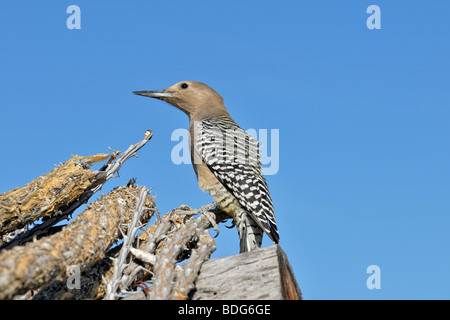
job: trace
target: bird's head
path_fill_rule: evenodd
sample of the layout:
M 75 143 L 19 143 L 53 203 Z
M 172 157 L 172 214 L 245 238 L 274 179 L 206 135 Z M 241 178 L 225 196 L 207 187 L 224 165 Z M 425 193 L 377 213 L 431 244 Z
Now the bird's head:
M 171 104 L 186 113 L 191 118 L 201 118 L 207 115 L 215 116 L 220 115 L 229 115 L 223 103 L 223 98 L 215 91 L 204 83 L 193 81 L 182 81 L 164 90 L 138 91 L 133 92 L 134 94 L 153 98 L 165 101 Z

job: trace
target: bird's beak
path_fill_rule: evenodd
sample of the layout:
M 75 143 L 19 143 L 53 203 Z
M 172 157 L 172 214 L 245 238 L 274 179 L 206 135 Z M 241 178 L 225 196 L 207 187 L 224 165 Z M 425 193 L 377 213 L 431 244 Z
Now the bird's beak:
M 133 92 L 133 94 L 159 99 L 169 98 L 173 97 L 173 91 L 157 90 L 153 91 L 137 91 Z

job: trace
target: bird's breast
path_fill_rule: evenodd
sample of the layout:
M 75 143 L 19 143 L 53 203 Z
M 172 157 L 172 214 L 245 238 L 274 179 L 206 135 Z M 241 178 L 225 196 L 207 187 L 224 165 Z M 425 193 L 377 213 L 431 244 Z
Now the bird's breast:
M 234 217 L 235 213 L 239 212 L 240 205 L 238 201 L 221 183 L 204 163 L 195 165 L 198 178 L 198 185 L 203 191 L 207 192 L 214 198 L 221 210 L 225 212 Z

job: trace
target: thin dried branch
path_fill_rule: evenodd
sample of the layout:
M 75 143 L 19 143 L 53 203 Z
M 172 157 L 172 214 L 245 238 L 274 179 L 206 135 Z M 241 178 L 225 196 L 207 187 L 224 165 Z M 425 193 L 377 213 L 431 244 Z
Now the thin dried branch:
M 216 201 L 196 209 L 191 209 L 187 204 L 174 209 L 165 215 L 153 225 L 150 228 L 146 229 L 146 232 L 139 235 L 139 239 L 142 243 L 140 248 L 147 252 L 155 252 L 160 248 L 164 247 L 167 240 L 170 234 L 177 230 L 188 221 L 187 220 L 198 214 L 202 214 L 201 223 L 202 221 L 201 229 L 208 229 L 217 226 L 217 224 L 225 221 L 231 218 L 230 216 L 216 207 L 217 206 Z M 215 219 L 213 224 L 211 221 Z
M 90 157 L 78 157 L 82 160 L 71 159 L 60 167 L 54 170 L 48 174 L 37 179 L 31 183 L 32 187 L 25 187 L 21 189 L 17 189 L 0 195 L 0 231 L 3 219 L 7 227 L 11 222 L 5 222 L 11 220 L 11 210 L 14 209 L 13 216 L 17 216 L 17 212 L 24 212 L 23 200 L 16 196 L 11 198 L 11 193 L 16 192 L 21 195 L 26 194 L 27 190 L 34 190 L 38 197 L 31 197 L 34 201 L 27 204 L 26 209 L 42 200 L 44 203 L 51 202 L 60 204 L 38 214 L 30 215 L 25 215 L 30 218 L 25 219 L 19 215 L 20 219 L 16 217 L 16 223 L 18 219 L 23 224 L 30 223 L 42 216 L 50 217 L 41 224 L 15 238 L 11 241 L 0 246 L 0 250 L 5 249 L 10 249 L 17 245 L 22 245 L 36 237 L 43 235 L 47 235 L 50 228 L 66 218 L 82 205 L 88 202 L 92 195 L 102 188 L 106 181 L 115 176 L 121 167 L 126 161 L 137 153 L 153 136 L 153 131 L 147 130 L 142 141 L 132 145 L 117 159 L 117 155 L 121 152 L 112 150 L 114 153 L 110 155 L 98 155 Z M 76 193 L 69 197 L 63 193 L 67 192 L 68 186 L 64 190 L 60 190 L 60 185 L 67 180 L 85 181 L 90 176 L 96 177 L 95 183 L 89 184 L 78 183 L 78 187 L 76 188 L 69 184 Z M 106 164 L 98 171 L 88 170 L 92 163 L 105 160 L 108 156 L 109 158 Z M 74 172 L 73 166 L 83 164 L 84 162 L 83 171 L 79 172 L 80 170 Z M 15 225 L 4 229 L 12 231 L 21 225 Z M 40 191 L 40 186 L 48 186 Z M 38 205 L 37 208 L 46 207 L 45 205 Z M 56 194 L 60 197 L 55 197 L 55 192 L 59 190 Z M 9 213 L 5 211 L 8 207 Z M 85 161 L 91 161 L 86 164 Z M 50 174 L 56 170 L 56 173 Z M 41 182 L 42 178 L 45 183 Z M 31 211 L 35 212 L 36 208 Z
M 122 287 L 122 293 L 127 290 L 131 290 L 138 281 L 148 281 L 154 277 L 154 267 L 156 260 L 156 255 L 160 253 L 177 231 L 179 229 L 196 215 L 208 208 L 215 214 L 217 224 L 230 217 L 227 214 L 217 209 L 210 209 L 215 206 L 215 202 L 197 209 L 193 209 L 184 205 L 173 210 L 160 218 L 152 225 L 137 236 L 138 242 L 137 248 L 129 248 L 135 259 L 128 262 L 128 266 L 124 272 L 127 276 L 128 283 Z M 35 299 L 101 299 L 105 297 L 106 291 L 106 286 L 104 281 L 108 282 L 113 276 L 115 268 L 110 258 L 105 258 L 100 260 L 87 270 L 81 274 L 81 290 L 71 290 L 67 288 L 65 281 L 54 284 L 47 288 L 42 290 L 36 295 Z M 176 258 L 176 263 L 185 259 L 189 256 L 191 248 L 186 249 L 186 246 Z M 199 228 L 206 229 L 212 227 L 210 221 L 201 214 Z M 122 244 L 109 251 L 106 257 L 116 258 Z M 138 291 L 129 295 L 124 299 L 133 299 L 141 297 L 146 298 L 142 291 Z M 194 247 L 191 255 L 196 255 L 195 250 L 199 250 L 201 243 L 193 241 L 190 245 Z M 174 272 L 182 272 L 182 267 L 175 263 Z M 156 213 L 158 214 L 157 209 L 153 207 Z M 203 261 L 200 256 L 199 261 Z M 200 262 L 197 266 L 201 266 Z
M 144 214 L 146 210 L 145 206 L 149 192 L 148 188 L 142 187 L 139 195 L 136 201 L 136 208 L 132 218 L 127 227 L 127 234 L 124 235 L 123 243 L 119 253 L 118 257 L 113 259 L 114 271 L 112 278 L 106 283 L 106 293 L 105 300 L 117 300 L 121 295 L 120 290 L 127 288 L 129 281 L 128 281 L 130 277 L 125 270 L 130 264 L 126 262 L 129 257 L 132 246 L 134 242 L 137 231 L 142 227 L 141 222 L 141 218 Z
M 178 272 L 177 280 L 172 289 L 171 295 L 170 299 L 181 300 L 187 300 L 189 293 L 194 287 L 194 283 L 203 263 L 208 260 L 210 256 L 216 249 L 215 241 L 207 230 L 200 231 L 196 229 L 196 233 L 200 233 L 197 243 L 197 248 L 193 249 L 188 261 L 183 266 L 183 271 Z
M 22 247 L 15 247 L 0 254 L 0 299 L 8 299 L 16 295 L 50 284 L 54 281 L 63 279 L 68 266 L 78 265 L 81 270 L 85 270 L 98 260 L 103 258 L 108 248 L 119 239 L 120 235 L 119 227 L 130 222 L 136 207 L 136 197 L 139 193 L 140 187 L 127 186 L 115 189 L 94 202 L 81 213 L 68 225 L 60 232 L 33 243 L 29 243 Z M 149 196 L 146 203 L 147 208 L 154 206 L 154 198 Z M 148 220 L 150 214 L 146 213 L 141 219 Z M 129 193 L 134 192 L 134 196 Z
M 137 157 L 137 152 L 151 139 L 153 135 L 153 131 L 147 130 L 145 133 L 143 140 L 135 144 L 132 144 L 121 156 L 117 161 L 107 164 L 105 170 L 106 176 L 106 180 L 108 180 L 116 175 L 123 164 L 129 159 L 134 156 Z M 100 185 L 94 189 L 94 192 L 98 191 L 101 187 Z
M 165 300 L 169 299 L 174 280 L 177 274 L 175 271 L 176 258 L 182 249 L 191 239 L 192 229 L 191 229 L 185 225 L 176 232 L 174 236 L 161 251 L 156 257 L 156 262 L 154 268 L 154 272 L 155 276 L 153 280 L 153 284 L 151 294 L 149 299 L 156 300 Z
M 206 229 L 210 227 L 215 227 L 217 217 L 210 211 L 215 204 L 214 203 L 195 210 L 185 207 L 181 210 L 174 210 L 171 217 L 178 215 L 183 215 L 183 225 L 170 237 L 166 237 L 166 244 L 161 248 L 156 256 L 156 262 L 154 268 L 154 276 L 150 293 L 149 299 L 187 299 L 188 294 L 192 287 L 199 270 L 203 262 L 208 259 L 210 255 L 215 249 L 215 241 Z M 182 271 L 177 270 L 176 263 L 183 260 L 190 256 L 189 261 L 186 266 Z M 202 213 L 202 215 L 194 219 L 190 217 L 197 213 Z M 191 250 L 197 246 L 197 250 Z M 222 212 L 217 211 L 218 214 Z M 221 217 L 219 221 L 223 220 Z
M 74 156 L 63 164 L 21 188 L 17 188 L 0 195 L 0 235 L 22 228 L 40 218 L 45 217 L 50 217 L 55 211 L 79 198 L 84 193 L 105 181 L 106 175 L 97 171 L 90 170 L 90 166 L 95 162 L 102 161 L 110 156 L 106 154 L 98 154 L 98 155 L 87 157 Z

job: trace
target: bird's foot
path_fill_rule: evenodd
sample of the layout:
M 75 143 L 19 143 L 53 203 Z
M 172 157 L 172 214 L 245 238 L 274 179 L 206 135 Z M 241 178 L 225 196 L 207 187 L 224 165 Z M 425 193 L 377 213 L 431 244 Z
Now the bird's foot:
M 212 212 L 208 210 L 207 211 L 203 211 L 201 212 L 208 220 L 211 224 L 213 228 L 216 232 L 216 235 L 213 237 L 215 238 L 219 235 L 220 229 L 219 231 L 219 227 L 216 221 L 216 215 Z

